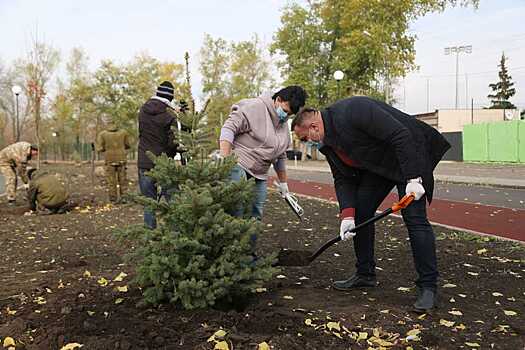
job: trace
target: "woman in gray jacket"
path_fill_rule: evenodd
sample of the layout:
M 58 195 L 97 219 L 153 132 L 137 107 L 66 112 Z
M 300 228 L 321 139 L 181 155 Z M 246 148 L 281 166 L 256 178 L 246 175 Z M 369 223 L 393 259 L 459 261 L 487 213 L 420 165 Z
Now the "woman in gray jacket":
M 231 177 L 232 181 L 239 181 L 243 178 L 254 178 L 256 183 L 254 200 L 251 210 L 251 216 L 261 220 L 267 193 L 267 181 L 269 168 L 272 163 L 279 179 L 278 189 L 283 197 L 288 193 L 287 179 L 285 162 L 286 158 L 286 150 L 292 145 L 287 121 L 290 116 L 297 113 L 300 108 L 304 106 L 307 95 L 303 88 L 299 86 L 289 86 L 276 92 L 273 96 L 264 94 L 255 98 L 245 99 L 232 106 L 230 114 L 221 130 L 220 141 L 220 156 L 224 157 L 230 155 L 232 151 L 238 157 L 238 163 L 232 171 Z M 241 209 L 233 215 L 239 216 L 243 215 L 243 210 Z

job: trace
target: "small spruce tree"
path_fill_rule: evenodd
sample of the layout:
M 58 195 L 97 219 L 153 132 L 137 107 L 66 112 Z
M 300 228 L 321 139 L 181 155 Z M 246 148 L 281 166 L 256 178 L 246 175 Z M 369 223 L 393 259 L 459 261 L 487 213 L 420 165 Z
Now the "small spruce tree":
M 147 304 L 172 303 L 180 305 L 186 309 L 191 309 L 211 307 L 219 301 L 229 302 L 247 296 L 269 279 L 277 270 L 271 266 L 275 259 L 274 255 L 253 260 L 249 235 L 258 234 L 262 231 L 261 223 L 247 217 L 239 218 L 228 215 L 239 205 L 247 206 L 252 200 L 253 181 L 243 181 L 236 183 L 229 181 L 229 173 L 237 161 L 231 156 L 219 163 L 209 159 L 210 143 L 204 108 L 203 112 L 190 112 L 178 115 L 180 121 L 191 130 L 187 132 L 176 130 L 177 141 L 188 149 L 183 155 L 188 159 L 186 166 L 164 155 L 155 158 L 155 167 L 148 173 L 164 188 L 175 190 L 168 202 L 139 197 L 136 201 L 157 212 L 158 224 L 156 229 L 150 230 L 141 225 L 127 227 L 117 232 L 119 238 L 133 241 L 135 249 L 128 255 L 137 266 L 136 282 L 142 287 L 144 300 Z
M 503 52 L 499 66 L 500 70 L 498 74 L 499 76 L 499 80 L 497 83 L 489 84 L 489 86 L 494 93 L 487 96 L 491 100 L 491 104 L 490 109 L 512 109 L 517 108 L 508 100 L 515 95 L 516 91 L 513 87 L 514 83 L 512 82 L 512 78 L 509 74 L 506 64 L 506 58 Z

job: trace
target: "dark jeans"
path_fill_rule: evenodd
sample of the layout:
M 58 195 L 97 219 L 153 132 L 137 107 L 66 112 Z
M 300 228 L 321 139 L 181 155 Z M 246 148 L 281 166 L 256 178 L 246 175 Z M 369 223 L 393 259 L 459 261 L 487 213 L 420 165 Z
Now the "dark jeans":
M 144 174 L 150 170 L 144 169 L 138 168 L 139 187 L 142 195 L 159 201 L 162 196 L 169 202 L 172 192 L 167 191 L 167 189 L 161 189 L 160 196 L 159 195 L 156 181 L 152 178 Z M 145 226 L 152 229 L 156 229 L 156 216 L 154 212 L 145 208 L 144 211 L 144 222 Z
M 438 275 L 435 242 L 435 237 L 431 226 L 427 218 L 426 209 L 426 195 L 419 200 L 412 202 L 407 208 L 401 211 L 403 219 L 408 230 L 411 247 L 416 270 L 418 274 L 416 285 L 421 288 L 436 289 Z M 374 215 L 379 206 L 395 185 L 400 198 L 405 195 L 406 183 L 396 183 L 365 170 L 360 170 L 360 176 L 356 189 L 356 209 L 355 220 L 356 226 Z M 369 277 L 375 277 L 375 264 L 374 251 L 375 229 L 374 225 L 369 225 L 359 231 L 353 239 L 357 262 L 356 261 L 357 274 Z

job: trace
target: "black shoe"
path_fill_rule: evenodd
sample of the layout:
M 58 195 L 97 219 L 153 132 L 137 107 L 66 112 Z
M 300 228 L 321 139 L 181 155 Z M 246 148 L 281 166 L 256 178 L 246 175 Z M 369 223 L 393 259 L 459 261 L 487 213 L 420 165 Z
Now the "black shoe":
M 437 301 L 437 293 L 430 289 L 422 289 L 418 291 L 418 298 L 414 304 L 414 311 L 417 313 L 427 313 L 431 310 L 436 307 Z
M 361 276 L 356 274 L 346 280 L 336 281 L 333 284 L 333 288 L 337 290 L 345 291 L 350 290 L 355 288 L 370 287 L 375 287 L 377 283 L 376 277 L 369 277 Z

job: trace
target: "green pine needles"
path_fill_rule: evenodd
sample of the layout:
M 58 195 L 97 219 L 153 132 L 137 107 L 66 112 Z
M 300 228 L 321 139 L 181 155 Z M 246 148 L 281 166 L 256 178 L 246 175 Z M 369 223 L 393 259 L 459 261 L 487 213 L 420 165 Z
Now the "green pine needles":
M 189 159 L 186 166 L 164 155 L 155 159 L 155 168 L 150 171 L 150 175 L 157 180 L 158 184 L 173 193 L 169 201 L 138 197 L 135 201 L 154 210 L 157 214 L 157 229 L 151 230 L 141 225 L 131 226 L 116 232 L 119 238 L 131 241 L 135 247 L 127 257 L 137 265 L 137 275 L 135 280 L 142 288 L 145 303 L 154 305 L 167 302 L 179 305 L 186 309 L 192 309 L 212 307 L 219 302 L 230 302 L 247 296 L 269 279 L 277 270 L 271 266 L 276 256 L 254 259 L 250 237 L 262 233 L 261 224 L 254 219 L 233 217 L 228 214 L 240 205 L 247 206 L 252 200 L 253 181 L 229 182 L 229 173 L 237 161 L 231 156 L 218 163 L 208 158 L 209 138 L 205 138 L 205 114 L 200 112 L 186 116 L 185 120 L 191 122 L 192 130 L 187 134 L 178 133 L 178 141 L 189 147 L 187 154 Z

